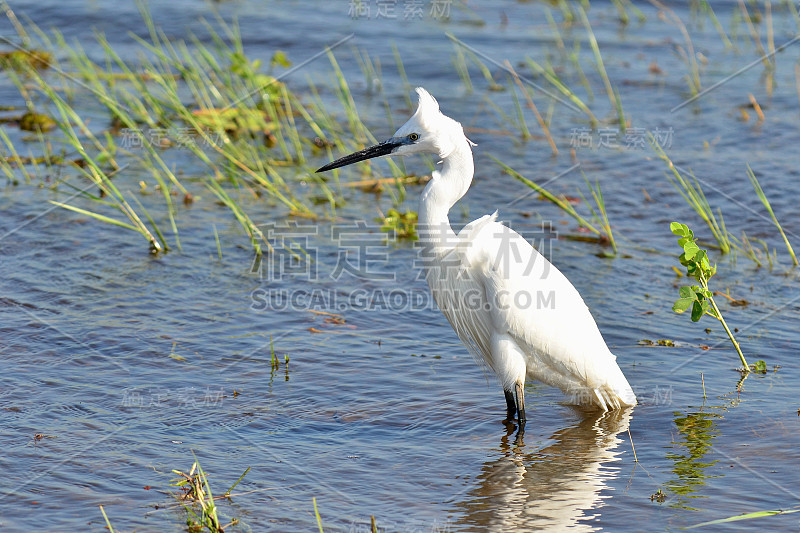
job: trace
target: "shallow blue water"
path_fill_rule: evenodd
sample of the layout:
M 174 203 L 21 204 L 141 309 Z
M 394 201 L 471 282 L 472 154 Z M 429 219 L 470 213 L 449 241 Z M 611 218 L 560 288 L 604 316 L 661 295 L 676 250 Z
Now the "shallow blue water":
M 219 504 L 223 515 L 241 520 L 233 530 L 315 530 L 314 497 L 326 531 L 368 531 L 371 514 L 385 531 L 668 530 L 751 511 L 798 506 L 797 326 L 800 296 L 784 245 L 746 179 L 746 163 L 756 172 L 790 240 L 800 244 L 800 219 L 796 202 L 798 97 L 794 75 L 800 49 L 791 45 L 777 54 L 774 92 L 766 95 L 759 54 L 732 4 L 711 3 L 735 47 L 728 50 L 708 18 L 677 9 L 705 63 L 699 68 L 704 89 L 754 62 L 758 63 L 686 106 L 671 112 L 689 97 L 681 31 L 651 7 L 641 7 L 648 21 L 620 25 L 613 5 L 595 1 L 588 15 L 631 128 L 672 133 L 667 150 L 676 165 L 695 171 L 712 206 L 721 208 L 731 233 L 761 238 L 777 251 L 778 265 L 758 269 L 747 258 L 718 257 L 717 287 L 750 305 L 722 308 L 750 360 L 764 358 L 771 372 L 749 376 L 737 393 L 737 359 L 721 329 L 708 318 L 697 325 L 670 310 L 677 288 L 671 219 L 687 220 L 706 239 L 711 234 L 665 178 L 666 167 L 650 149 L 601 144 L 600 131 L 589 132 L 592 146 L 574 147 L 573 138 L 590 126 L 585 115 L 534 91 L 560 151 L 554 158 L 531 113 L 525 118 L 536 138 L 526 141 L 486 102 L 489 98 L 513 117 L 511 93 L 491 91 L 473 66 L 473 92 L 466 89 L 452 65 L 456 50 L 445 31 L 499 62 L 507 59 L 541 89 L 554 89 L 519 62 L 528 56 L 543 64 L 547 57 L 582 98 L 588 98 L 575 67 L 560 53 L 542 3 L 451 5 L 450 19 L 412 18 L 375 16 L 352 19 L 346 4 L 151 2 L 153 18 L 171 38 L 204 33 L 199 17 L 238 18 L 248 55 L 268 62 L 275 49 L 283 49 L 296 64 L 352 32 L 356 36 L 335 51 L 366 121 L 378 138 L 391 135 L 382 100 L 386 95 L 396 127 L 407 117 L 406 91 L 395 68 L 391 45 L 397 44 L 411 85 L 423 85 L 439 99 L 443 111 L 461 121 L 475 143 L 476 177 L 471 190 L 451 215 L 456 226 L 495 210 L 518 231 L 545 241 L 552 260 L 579 289 L 642 403 L 630 412 L 602 417 L 563 405 L 561 392 L 533 383 L 527 385 L 528 429 L 521 446 L 503 427 L 504 404 L 499 388 L 471 359 L 437 309 L 410 309 L 401 302 L 365 307 L 361 295 L 388 295 L 399 288 L 423 299 L 428 289 L 416 274 L 416 252 L 407 244 L 379 247 L 372 271 L 396 275 L 365 281 L 337 272 L 339 251 L 328 224 L 314 225 L 306 246 L 316 252 L 316 277 L 301 269 L 273 284 L 252 272 L 252 254 L 236 220 L 199 187 L 196 203 L 178 208 L 181 250 L 150 257 L 139 237 L 50 206 L 46 200 L 68 200 L 71 191 L 7 184 L 0 191 L 0 339 L 2 423 L 0 522 L 5 530 L 103 530 L 102 504 L 116 530 L 180 530 L 185 514 L 167 493 L 172 469 L 188 470 L 194 450 L 216 491 L 223 491 L 251 466 L 232 501 Z M 508 205 L 528 190 L 498 169 L 490 154 L 539 182 L 564 174 L 548 186 L 571 196 L 586 190 L 584 177 L 600 183 L 622 255 L 612 260 L 597 256 L 604 248 L 540 233 L 542 221 L 551 221 L 558 235 L 576 234 L 575 223 L 533 195 Z M 134 5 L 41 2 L 12 6 L 44 28 L 57 27 L 68 40 L 79 38 L 91 57 L 103 57 L 86 28 L 103 30 L 129 60 L 138 50 L 126 32 L 146 33 Z M 581 24 L 561 33 L 568 50 L 579 40 L 581 64 L 595 95 L 590 107 L 606 129 L 616 113 L 605 94 Z M 345 189 L 340 225 L 373 220 L 392 200 Z M 303 302 L 277 310 L 263 308 L 265 290 L 298 295 L 337 295 L 336 305 L 314 307 L 344 316 L 342 325 Z M 308 75 L 324 86 L 334 81 L 324 56 L 284 80 L 301 95 Z M 797 513 L 709 527 L 724 530 L 797 528 Z M 268 202 L 240 198 L 252 218 L 262 225 L 282 221 L 285 213 Z M 797 34 L 796 19 L 786 6 L 774 6 L 776 47 Z M 354 47 L 381 63 L 381 87 L 365 81 L 354 55 Z M 0 98 L 11 105 L 23 104 L 13 84 L 0 80 Z M 638 340 L 674 338 L 677 348 L 639 346 Z M 132 187 L 149 176 L 132 167 L 121 179 Z M 764 109 L 763 123 L 746 107 L 751 93 Z M 429 172 L 422 160 L 407 160 L 407 170 Z M 409 186 L 407 205 L 414 210 L 420 188 Z M 219 229 L 223 258 L 218 260 L 213 227 Z M 270 342 L 282 364 L 272 370 Z M 492 74 L 509 86 L 498 67 L 489 63 Z M 664 502 L 650 500 L 659 488 L 667 495 Z M 14 140 L 20 135 L 12 126 L 2 125 Z M 14 35 L 4 19 L 2 35 Z

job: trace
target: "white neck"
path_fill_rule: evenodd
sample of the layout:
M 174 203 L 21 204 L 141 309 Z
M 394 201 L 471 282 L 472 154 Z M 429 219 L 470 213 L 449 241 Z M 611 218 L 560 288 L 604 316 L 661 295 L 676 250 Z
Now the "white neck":
M 455 235 L 449 223 L 448 212 L 459 199 L 464 196 L 469 188 L 474 174 L 474 164 L 471 149 L 467 140 L 463 138 L 455 143 L 455 148 L 445 156 L 441 156 L 443 165 L 441 171 L 434 171 L 433 178 L 427 185 L 420 198 L 419 219 L 419 235 L 421 243 L 429 248 L 433 256 L 440 256 L 449 251 L 455 245 Z

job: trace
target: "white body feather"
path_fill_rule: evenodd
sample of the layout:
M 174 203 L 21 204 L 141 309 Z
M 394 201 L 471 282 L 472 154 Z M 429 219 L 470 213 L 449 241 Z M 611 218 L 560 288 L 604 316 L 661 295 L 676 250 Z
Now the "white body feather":
M 604 410 L 636 404 L 635 395 L 604 341 L 586 304 L 569 280 L 519 234 L 497 222 L 496 213 L 479 218 L 462 229 L 454 246 L 437 261 L 426 261 L 426 277 L 435 300 L 459 337 L 473 355 L 495 373 L 506 390 L 511 390 L 516 380 L 528 377 L 561 389 L 573 404 L 595 404 Z

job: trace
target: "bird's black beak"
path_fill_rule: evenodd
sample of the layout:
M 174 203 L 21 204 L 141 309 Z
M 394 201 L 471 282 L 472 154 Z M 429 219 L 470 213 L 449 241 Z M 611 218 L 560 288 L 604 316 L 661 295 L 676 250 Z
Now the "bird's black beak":
M 396 148 L 404 143 L 393 138 L 381 143 L 346 156 L 336 160 L 318 169 L 317 173 L 334 169 L 369 159 L 390 154 Z

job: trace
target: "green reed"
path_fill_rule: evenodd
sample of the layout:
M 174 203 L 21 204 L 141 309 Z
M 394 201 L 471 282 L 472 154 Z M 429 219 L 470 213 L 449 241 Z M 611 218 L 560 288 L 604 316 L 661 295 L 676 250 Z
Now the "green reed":
M 783 229 L 776 216 L 772 207 L 754 173 L 748 164 L 747 169 L 748 177 L 758 197 L 766 209 L 779 232 L 784 242 L 792 260 L 794 266 L 798 266 L 798 260 L 788 239 Z

